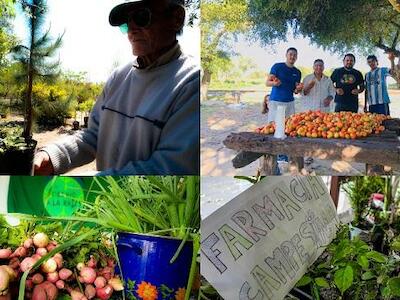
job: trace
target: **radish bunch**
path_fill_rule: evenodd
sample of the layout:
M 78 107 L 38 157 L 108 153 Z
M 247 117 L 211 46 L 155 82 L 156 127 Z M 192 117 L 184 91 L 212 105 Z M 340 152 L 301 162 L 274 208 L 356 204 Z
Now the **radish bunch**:
M 79 263 L 74 270 L 64 267 L 64 259 L 61 253 L 57 253 L 46 261 L 38 268 L 34 271 L 31 271 L 26 281 L 26 298 L 34 300 L 56 300 L 59 293 L 68 293 L 73 300 L 99 299 L 104 300 L 110 299 L 114 291 L 123 291 L 123 286 L 121 279 L 114 274 L 114 267 L 115 263 L 112 258 L 107 258 L 107 265 L 102 268 L 93 255 L 87 263 Z M 32 266 L 43 256 L 57 247 L 57 242 L 51 241 L 45 233 L 37 233 L 35 236 L 24 241 L 23 245 L 13 251 L 9 248 L 4 249 L 0 249 L 0 300 L 16 299 L 17 287 L 15 284 L 15 291 L 10 289 L 11 283 L 17 282 L 23 272 L 31 270 Z

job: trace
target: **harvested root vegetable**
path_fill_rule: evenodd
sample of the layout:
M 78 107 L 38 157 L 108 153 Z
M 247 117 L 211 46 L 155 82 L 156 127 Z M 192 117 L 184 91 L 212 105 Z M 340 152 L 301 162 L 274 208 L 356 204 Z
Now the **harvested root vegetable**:
M 30 239 L 25 240 L 23 246 L 28 249 L 32 247 L 33 245 L 33 239 L 29 238 Z
M 96 290 L 94 286 L 90 284 L 88 285 L 86 285 L 85 290 L 85 296 L 89 299 L 93 299 L 96 295 Z
M 56 287 L 59 289 L 64 289 L 65 287 L 65 282 L 62 280 L 58 280 L 56 283 Z
M 8 273 L 10 282 L 14 281 L 16 279 L 17 275 L 16 271 L 12 270 L 14 269 L 7 265 L 3 265 L 1 266 L 0 267 L 1 268 L 2 268 Z
M 0 249 L 0 259 L 6 259 L 10 258 L 10 257 L 12 254 L 12 252 L 10 248 L 6 248 L 8 249 Z
M 95 279 L 94 284 L 96 288 L 101 288 L 105 287 L 106 283 L 107 285 L 107 280 L 103 277 L 101 276 L 99 276 Z
M 113 278 L 108 281 L 108 283 L 111 287 L 112 285 L 113 290 L 118 291 L 122 291 L 124 288 L 123 284 L 120 278 L 116 277 Z
M 83 267 L 81 271 L 80 272 L 80 276 L 83 278 L 83 282 L 89 284 L 95 283 L 94 282 L 96 278 L 96 272 L 93 268 L 87 267 Z
M 42 265 L 41 270 L 46 273 L 52 273 L 56 271 L 57 269 L 57 265 L 56 261 L 52 258 L 50 258 Z
M 63 260 L 62 256 L 61 259 L 59 256 L 55 256 L 52 258 L 56 261 L 57 265 L 57 269 L 58 267 L 59 269 L 63 267 Z
M 81 271 L 83 267 L 85 267 L 84 263 L 80 262 L 81 263 L 78 263 L 76 267 L 78 271 Z
M 61 280 L 66 280 L 74 273 L 71 270 L 64 268 L 59 271 L 59 276 Z
M 26 248 L 21 246 L 22 247 L 19 247 L 14 251 L 10 257 L 26 257 L 27 253 L 27 249 Z
M 51 241 L 47 246 L 46 248 L 48 252 L 49 252 L 56 248 L 57 246 L 57 242 L 53 241 Z
M 110 267 L 105 267 L 99 272 L 99 276 L 100 275 L 102 276 L 108 280 L 110 280 L 113 276 L 114 278 L 114 269 Z
M 38 284 L 42 283 L 44 280 L 44 278 L 42 274 L 38 273 L 37 273 L 33 275 L 32 278 L 32 282 L 37 285 Z
M 40 255 L 35 253 L 35 255 L 34 253 L 31 257 L 36 261 L 40 259 L 42 257 Z
M 36 250 L 36 254 L 41 255 L 39 256 L 43 256 L 47 254 L 48 252 L 46 248 L 37 248 Z
M 113 288 L 109 285 L 107 285 L 103 288 L 97 289 L 96 292 L 96 296 L 102 300 L 107 300 L 111 297 L 113 292 Z
M 73 290 L 70 292 L 71 296 L 71 300 L 88 300 L 86 296 L 80 292 L 75 290 Z
M 27 257 L 21 262 L 20 267 L 21 271 L 24 272 L 30 270 L 32 267 L 36 262 L 37 261 L 33 258 L 31 257 Z
M 32 300 L 56 300 L 58 295 L 58 290 L 54 284 L 47 281 L 35 286 L 32 296 Z
M 44 233 L 37 233 L 33 238 L 33 242 L 36 247 L 39 248 L 44 248 L 49 244 L 49 240 L 48 236 Z
M 97 261 L 92 254 L 90 257 L 90 259 L 87 264 L 88 267 L 95 268 L 97 267 Z
M 9 265 L 12 269 L 16 269 L 19 268 L 20 264 L 20 262 L 18 258 L 13 258 L 9 261 Z
M 35 285 L 32 280 L 33 279 L 27 279 L 25 284 L 26 290 L 31 291 L 32 291 Z
M 51 272 L 53 273 L 48 273 L 47 276 L 47 280 L 52 283 L 55 283 L 59 280 L 59 276 L 58 272 Z
M 1 268 L 0 269 L 0 295 L 7 295 L 10 281 L 10 278 L 8 273 L 5 269 Z

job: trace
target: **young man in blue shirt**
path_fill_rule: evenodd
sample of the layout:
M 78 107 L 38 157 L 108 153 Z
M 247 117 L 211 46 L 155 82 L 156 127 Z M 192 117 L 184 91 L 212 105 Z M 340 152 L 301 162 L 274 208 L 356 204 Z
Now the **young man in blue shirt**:
M 378 67 L 378 61 L 376 55 L 369 55 L 367 58 L 367 62 L 371 69 L 365 76 L 366 89 L 365 94 L 365 101 L 364 112 L 370 111 L 368 112 L 381 114 L 390 115 L 389 105 L 390 99 L 388 94 L 386 78 L 392 75 L 392 69 L 384 67 Z M 368 104 L 368 111 L 367 109 L 367 102 Z
M 301 81 L 301 72 L 294 65 L 297 59 L 297 49 L 293 48 L 289 48 L 286 52 L 286 62 L 276 63 L 272 67 L 266 83 L 267 86 L 272 87 L 272 90 L 269 99 L 269 105 L 268 122 L 273 121 L 275 116 L 278 104 L 287 106 L 285 113 L 287 117 L 295 113 L 294 98 L 293 93 L 299 93 L 303 88 Z
M 268 123 L 274 121 L 278 105 L 286 105 L 285 116 L 288 117 L 295 113 L 294 97 L 292 93 L 299 93 L 303 90 L 303 85 L 301 82 L 301 72 L 294 65 L 297 59 L 297 49 L 292 47 L 286 50 L 286 62 L 277 63 L 272 66 L 270 73 L 266 82 L 266 85 L 273 88 L 269 97 L 269 102 Z M 278 155 L 278 161 L 288 161 L 288 157 L 285 155 Z M 280 173 L 278 169 L 277 171 L 278 175 Z

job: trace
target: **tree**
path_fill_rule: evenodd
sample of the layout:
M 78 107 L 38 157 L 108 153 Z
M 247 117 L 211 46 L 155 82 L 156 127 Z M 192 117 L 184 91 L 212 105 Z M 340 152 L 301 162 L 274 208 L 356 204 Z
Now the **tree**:
M 246 31 L 249 27 L 249 23 L 247 19 L 247 0 L 217 0 L 219 1 L 203 0 L 201 6 L 201 22 L 200 26 L 201 30 L 201 64 L 203 71 L 201 82 L 201 99 L 206 101 L 208 88 L 212 76 L 217 70 L 222 68 L 228 64 L 233 53 L 230 49 L 229 45 L 233 38 L 238 34 Z
M 397 48 L 400 31 L 400 14 L 393 9 L 392 3 L 397 1 L 379 0 L 306 0 L 302 1 L 290 0 L 285 1 L 277 0 L 250 0 L 249 7 L 249 18 L 254 24 L 252 31 L 264 44 L 269 45 L 279 40 L 285 40 L 288 33 L 293 32 L 295 36 L 308 36 L 311 41 L 327 50 L 342 53 L 354 50 L 359 51 L 365 54 L 378 48 L 388 52 L 393 52 L 399 58 L 400 52 Z
M 13 49 L 14 59 L 21 63 L 24 67 L 24 73 L 20 75 L 27 77 L 26 87 L 25 106 L 25 121 L 24 136 L 27 140 L 31 139 L 32 123 L 32 90 L 34 81 L 38 79 L 53 80 L 58 76 L 60 62 L 52 59 L 61 45 L 63 35 L 59 36 L 55 41 L 50 37 L 50 28 L 46 31 L 43 30 L 47 9 L 46 0 L 23 0 L 21 3 L 27 18 L 27 24 L 28 34 L 27 45 L 18 45 Z
M 14 0 L 0 0 L 0 67 L 5 66 L 5 57 L 9 52 L 12 47 L 15 43 L 15 38 L 12 34 L 12 27 L 10 21 L 14 16 Z

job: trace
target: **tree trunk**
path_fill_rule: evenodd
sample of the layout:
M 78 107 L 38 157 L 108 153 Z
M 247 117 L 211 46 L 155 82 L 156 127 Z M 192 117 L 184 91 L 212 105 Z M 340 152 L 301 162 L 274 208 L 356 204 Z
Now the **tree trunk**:
M 206 101 L 208 98 L 208 89 L 211 79 L 211 73 L 210 71 L 205 69 L 201 81 L 201 97 L 200 101 Z
M 28 69 L 28 83 L 26 96 L 25 103 L 25 121 L 24 136 L 25 140 L 31 140 L 32 136 L 32 100 L 33 78 L 33 63 L 32 59 L 34 44 L 35 35 L 34 37 L 35 30 L 34 29 L 36 25 L 35 19 L 36 18 L 32 17 L 31 26 L 30 30 L 31 30 L 30 52 L 29 56 Z M 32 5 L 30 8 L 31 10 L 32 16 L 36 16 L 35 15 L 36 6 Z

